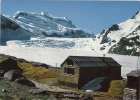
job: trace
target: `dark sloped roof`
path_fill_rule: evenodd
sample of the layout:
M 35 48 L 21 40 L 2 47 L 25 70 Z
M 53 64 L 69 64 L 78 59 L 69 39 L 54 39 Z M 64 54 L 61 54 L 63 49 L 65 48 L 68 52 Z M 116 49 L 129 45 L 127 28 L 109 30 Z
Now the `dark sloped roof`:
M 140 77 L 140 69 L 132 71 L 131 72 L 127 74 L 127 76 Z
M 76 63 L 79 67 L 109 67 L 107 66 L 116 67 L 120 67 L 122 66 L 113 59 L 114 58 L 106 57 L 98 57 L 84 56 L 70 56 L 60 65 L 62 66 L 65 61 L 69 59 Z

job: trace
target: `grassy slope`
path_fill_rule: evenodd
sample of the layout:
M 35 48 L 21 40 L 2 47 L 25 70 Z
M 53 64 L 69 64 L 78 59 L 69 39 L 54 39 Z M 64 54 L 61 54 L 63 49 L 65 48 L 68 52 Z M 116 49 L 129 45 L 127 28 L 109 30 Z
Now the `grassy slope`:
M 22 72 L 23 76 L 24 76 L 29 79 L 32 80 L 42 83 L 47 83 L 51 81 L 52 84 L 50 85 L 54 85 L 57 84 L 58 78 L 60 74 L 61 73 L 57 70 L 53 69 L 48 69 L 41 67 L 35 67 L 28 63 L 19 63 L 19 65 L 23 70 L 23 74 Z

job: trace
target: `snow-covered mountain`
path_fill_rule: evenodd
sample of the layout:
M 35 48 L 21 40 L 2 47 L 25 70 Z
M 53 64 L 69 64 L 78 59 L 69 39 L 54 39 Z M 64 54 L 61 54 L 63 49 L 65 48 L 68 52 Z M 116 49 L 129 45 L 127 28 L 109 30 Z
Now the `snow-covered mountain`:
M 11 40 L 29 40 L 31 36 L 30 37 L 30 32 L 29 32 L 23 28 L 15 22 L 6 17 L 7 16 L 0 15 L 1 17 L 0 25 L 1 25 L 0 41 L 0 44 L 4 45 L 6 42 L 6 41 Z
M 91 32 L 77 28 L 75 27 L 77 26 L 73 25 L 71 21 L 65 17 L 56 17 L 52 15 L 45 12 L 41 12 L 41 14 L 31 13 L 23 12 L 19 11 L 13 16 L 12 20 L 13 20 L 19 24 L 20 26 L 29 31 L 32 32 L 33 36 L 35 35 L 37 37 L 67 37 L 76 38 L 81 37 L 79 38 L 84 37 L 84 38 L 86 37 L 90 37 L 94 35 Z
M 1 17 L 1 23 L 0 23 L 2 28 L 1 35 L 1 44 L 5 44 L 7 41 L 12 40 L 28 40 L 32 37 L 40 38 L 53 37 L 59 37 L 76 38 L 86 38 L 93 37 L 93 33 L 85 30 L 79 29 L 81 28 L 76 28 L 76 26 L 72 24 L 72 22 L 65 17 L 61 18 L 62 17 L 56 17 L 44 12 L 41 12 L 41 14 L 32 13 L 22 12 L 18 11 L 13 17 L 7 17 L 3 15 L 0 15 Z
M 114 53 L 118 54 L 135 55 L 137 55 L 137 53 L 140 48 L 140 11 L 138 12 L 130 19 L 129 19 L 126 21 L 119 24 L 115 24 L 110 27 L 109 29 L 105 30 L 100 34 L 96 35 L 96 38 L 95 36 L 94 41 L 98 41 L 96 42 L 100 43 L 100 50 L 104 52 Z
M 20 36 L 21 34 L 22 41 L 21 40 L 17 41 L 8 41 L 7 43 L 8 47 L 10 45 L 14 46 L 27 47 L 48 48 L 59 48 L 76 50 L 91 51 L 97 52 L 100 53 L 113 53 L 117 54 L 134 55 L 138 55 L 137 51 L 138 52 L 140 48 L 140 12 L 138 12 L 130 19 L 126 20 L 126 21 L 119 24 L 114 24 L 108 29 L 102 31 L 101 34 L 97 34 L 94 38 L 92 38 L 93 34 L 90 32 L 77 28 L 73 25 L 71 21 L 66 18 L 55 17 L 47 13 L 43 12 L 40 14 L 31 13 L 23 12 L 17 12 L 13 17 L 7 18 L 5 19 L 12 21 L 13 24 L 8 24 L 8 27 L 13 27 L 15 24 L 19 27 L 24 31 L 20 32 L 19 31 L 17 36 L 21 37 Z M 23 40 L 24 34 L 22 37 L 22 33 L 30 34 L 31 38 L 30 40 L 26 39 L 27 40 Z M 8 29 L 3 28 L 3 33 L 8 31 L 6 30 Z M 8 30 L 9 34 L 12 33 L 10 34 L 14 33 Z M 3 21 L 4 24 L 8 22 L 9 21 Z M 3 38 L 3 40 L 10 40 L 10 39 L 7 39 Z M 9 35 L 9 38 L 13 37 Z M 83 37 L 89 37 L 87 38 L 81 38 Z M 11 39 L 12 40 L 14 40 L 14 39 L 15 38 Z
M 139 55 L 139 53 L 138 53 L 140 49 L 140 24 L 133 32 L 129 34 L 125 37 L 122 37 L 118 43 L 113 46 L 109 49 L 109 53 L 121 54 L 130 55 Z

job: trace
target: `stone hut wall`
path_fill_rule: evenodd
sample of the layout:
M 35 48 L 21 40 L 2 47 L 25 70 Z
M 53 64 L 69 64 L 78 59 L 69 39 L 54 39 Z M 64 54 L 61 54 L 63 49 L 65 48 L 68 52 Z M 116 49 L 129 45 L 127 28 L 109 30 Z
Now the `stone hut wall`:
M 71 87 L 78 88 L 79 72 L 79 68 L 75 63 L 71 66 L 66 63 L 68 62 L 65 62 L 61 68 L 61 74 L 59 78 L 59 84 L 62 85 L 66 85 Z M 65 68 L 74 68 L 74 76 L 73 74 L 69 74 L 65 73 Z

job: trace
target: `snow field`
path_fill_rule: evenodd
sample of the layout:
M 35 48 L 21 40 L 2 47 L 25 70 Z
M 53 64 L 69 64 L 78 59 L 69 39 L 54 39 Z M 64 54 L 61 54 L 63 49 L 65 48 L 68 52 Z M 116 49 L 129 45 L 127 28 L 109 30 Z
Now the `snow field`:
M 52 66 L 56 67 L 60 67 L 61 63 L 69 56 L 103 56 L 103 54 L 102 53 L 92 52 L 94 51 L 90 51 L 86 52 L 88 51 L 76 50 L 67 49 L 55 48 L 41 48 L 25 47 L 8 46 L 0 46 L 0 53 L 1 53 L 17 57 L 19 58 L 23 58 L 29 61 L 33 61 L 45 63 Z M 137 58 L 139 57 L 131 56 L 116 55 L 112 54 L 106 54 L 107 57 L 111 57 L 113 58 L 122 65 L 122 76 L 125 77 L 126 77 L 126 73 L 127 74 L 131 71 L 136 69 L 137 67 Z M 139 69 L 140 67 L 140 62 L 139 64 Z

